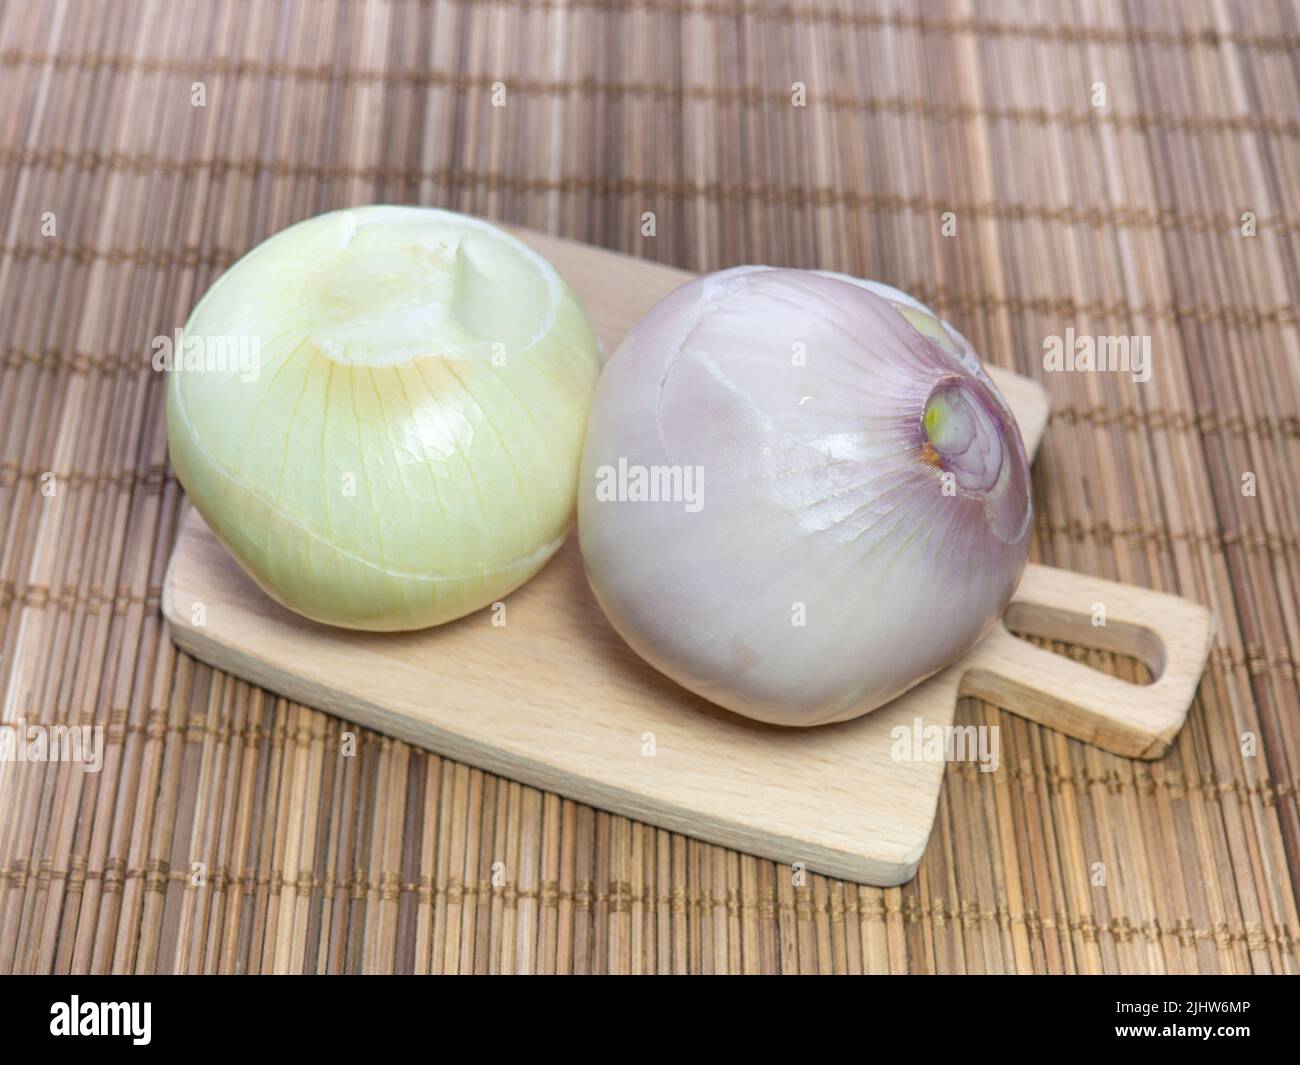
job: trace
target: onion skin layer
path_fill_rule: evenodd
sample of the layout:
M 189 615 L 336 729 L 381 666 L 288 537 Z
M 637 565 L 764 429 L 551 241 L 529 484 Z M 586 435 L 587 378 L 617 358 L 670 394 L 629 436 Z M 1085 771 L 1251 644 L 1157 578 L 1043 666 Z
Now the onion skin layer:
M 588 423 L 578 502 L 581 548 L 590 585 L 608 618 L 632 648 L 658 669 L 706 699 L 751 718 L 784 725 L 811 725 L 849 719 L 877 708 L 956 659 L 977 642 L 1006 609 L 1027 560 L 1032 529 L 1028 460 L 1011 412 L 964 339 L 921 304 L 888 286 L 815 272 L 744 266 L 690 282 L 658 303 L 624 340 L 604 369 Z M 702 469 L 698 505 L 631 498 L 630 477 L 612 499 L 610 470 Z
M 497 601 L 538 572 L 572 527 L 579 458 L 587 410 L 600 369 L 596 341 L 580 303 L 548 263 L 514 238 L 478 219 L 427 208 L 375 206 L 339 211 L 309 219 L 270 238 L 229 269 L 204 296 L 184 329 L 188 339 L 254 338 L 260 353 L 255 380 L 237 370 L 170 373 L 166 421 L 171 459 L 182 485 L 212 530 L 259 585 L 279 603 L 312 619 L 338 626 L 381 631 L 415 629 L 447 622 Z

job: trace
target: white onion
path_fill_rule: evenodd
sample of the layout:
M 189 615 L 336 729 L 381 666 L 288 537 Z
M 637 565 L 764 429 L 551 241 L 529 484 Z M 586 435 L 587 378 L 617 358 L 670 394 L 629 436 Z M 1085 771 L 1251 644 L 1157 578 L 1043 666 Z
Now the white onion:
M 1011 413 L 964 338 L 925 307 L 896 289 L 839 275 L 743 266 L 693 281 L 661 301 L 630 333 L 604 369 L 587 427 L 578 504 L 581 547 L 591 587 L 611 622 L 636 651 L 671 678 L 715 703 L 766 722 L 808 725 L 851 718 L 880 706 L 955 659 L 978 640 L 1005 609 L 1026 563 L 1032 522 L 1027 457 Z
M 376 206 L 330 213 L 298 224 L 263 242 L 222 276 L 195 309 L 186 327 L 186 342 L 200 352 L 242 342 L 258 351 L 255 373 L 209 360 L 172 373 L 167 400 L 171 460 L 186 491 L 215 533 L 261 586 L 283 605 L 320 621 L 363 629 L 396 630 L 439 624 L 494 602 L 531 577 L 552 555 L 572 525 L 578 463 L 588 405 L 599 371 L 596 343 L 583 309 L 551 265 L 514 238 L 482 221 L 434 209 Z

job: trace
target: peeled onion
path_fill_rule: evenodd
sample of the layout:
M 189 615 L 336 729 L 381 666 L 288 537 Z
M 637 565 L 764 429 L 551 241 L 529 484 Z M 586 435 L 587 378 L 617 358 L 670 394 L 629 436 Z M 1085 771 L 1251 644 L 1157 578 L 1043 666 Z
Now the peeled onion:
M 168 390 L 168 433 L 172 463 L 186 491 L 214 532 L 261 587 L 282 604 L 315 620 L 361 629 L 400 630 L 439 624 L 490 604 L 530 578 L 553 554 L 571 527 L 585 417 L 599 371 L 596 342 L 581 305 L 550 264 L 513 237 L 486 223 L 440 209 L 376 206 L 334 212 L 300 223 L 266 240 L 220 277 L 192 313 L 184 332 L 197 357 L 176 360 Z M 209 357 L 225 344 L 257 349 L 256 372 Z
M 792 726 L 851 719 L 892 699 L 968 650 L 1003 612 L 1020 579 L 1030 544 L 1031 510 L 1027 455 L 1010 410 L 964 338 L 924 306 L 893 288 L 840 275 L 743 266 L 688 283 L 657 304 L 626 338 L 603 371 L 590 414 L 579 490 L 579 531 L 586 573 L 602 609 L 634 650 L 673 679 L 715 703 L 756 719 Z

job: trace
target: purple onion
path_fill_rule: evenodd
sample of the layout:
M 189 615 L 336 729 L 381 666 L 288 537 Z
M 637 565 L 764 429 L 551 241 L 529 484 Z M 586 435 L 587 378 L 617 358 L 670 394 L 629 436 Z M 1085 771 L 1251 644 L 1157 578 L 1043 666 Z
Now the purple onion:
M 579 523 L 582 552 L 591 586 L 613 625 L 640 655 L 682 685 L 724 707 L 762 721 L 801 726 L 843 720 L 871 711 L 945 666 L 975 644 L 1003 612 L 1021 576 L 1029 549 L 1031 518 L 1028 460 L 1011 412 L 965 339 L 921 304 L 890 287 L 832 274 L 743 266 L 692 281 L 664 299 L 631 331 L 604 369 L 590 414 L 579 485 Z

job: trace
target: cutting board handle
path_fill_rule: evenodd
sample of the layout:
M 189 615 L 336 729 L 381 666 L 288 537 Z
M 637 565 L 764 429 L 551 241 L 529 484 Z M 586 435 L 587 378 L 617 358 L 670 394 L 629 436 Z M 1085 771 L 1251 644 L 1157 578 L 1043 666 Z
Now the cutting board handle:
M 1107 750 L 1130 757 L 1150 759 L 1162 756 L 1185 720 L 1207 660 L 1213 627 L 1209 610 L 1185 598 L 1030 563 L 1002 622 L 967 656 L 959 693 L 975 696 Z M 1129 683 L 1019 638 L 1015 632 L 1133 656 L 1147 666 L 1155 680 L 1151 684 Z

